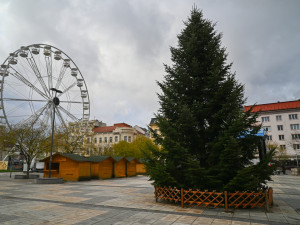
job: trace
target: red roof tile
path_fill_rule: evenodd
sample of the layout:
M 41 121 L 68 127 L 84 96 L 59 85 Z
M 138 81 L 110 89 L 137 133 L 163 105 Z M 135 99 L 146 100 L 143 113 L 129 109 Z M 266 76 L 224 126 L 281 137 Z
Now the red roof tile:
M 273 111 L 280 110 L 293 109 L 300 108 L 300 100 L 295 100 L 297 101 L 280 102 L 274 103 L 263 104 L 254 106 L 254 107 L 252 110 L 252 112 L 267 111 Z M 244 106 L 244 111 L 248 111 L 252 106 Z
M 131 127 L 131 126 L 125 123 L 116 123 L 118 124 L 114 124 L 114 126 L 98 127 L 97 127 L 92 130 L 97 133 L 100 133 L 111 132 L 117 128 L 118 127 Z

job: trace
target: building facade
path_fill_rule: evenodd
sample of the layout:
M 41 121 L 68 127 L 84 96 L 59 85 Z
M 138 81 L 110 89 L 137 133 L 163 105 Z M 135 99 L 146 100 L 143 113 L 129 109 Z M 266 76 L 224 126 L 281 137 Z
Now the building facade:
M 130 142 L 134 141 L 139 133 L 136 129 L 125 123 L 117 123 L 112 126 L 96 127 L 93 130 L 93 135 L 91 140 L 94 146 L 92 151 L 97 151 L 101 154 L 103 151 L 108 150 L 112 147 L 112 145 L 117 143 L 120 141 L 125 141 Z
M 149 125 L 150 129 L 151 129 L 156 133 L 160 134 L 159 127 L 157 125 L 157 118 L 151 118 L 150 124 Z M 152 133 L 150 131 L 150 138 L 153 142 L 154 140 L 154 138 Z
M 285 154 L 290 158 L 295 158 L 300 155 L 300 100 L 295 101 L 281 102 L 257 105 L 254 106 L 252 111 L 253 113 L 257 112 L 259 113 L 258 122 L 262 124 L 264 130 L 267 136 L 267 144 L 275 145 L 278 146 L 278 150 L 277 155 L 281 153 Z M 243 110 L 247 111 L 253 106 L 245 106 Z

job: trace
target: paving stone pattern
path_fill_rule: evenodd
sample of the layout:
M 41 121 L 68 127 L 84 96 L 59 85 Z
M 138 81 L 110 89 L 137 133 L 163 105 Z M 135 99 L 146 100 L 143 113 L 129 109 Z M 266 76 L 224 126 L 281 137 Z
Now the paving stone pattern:
M 273 177 L 273 181 L 269 184 L 274 188 L 274 205 L 269 212 L 265 212 L 265 208 L 255 209 L 231 209 L 227 214 L 223 208 L 182 208 L 177 204 L 172 204 L 165 202 L 155 202 L 154 195 L 154 189 L 146 176 L 140 176 L 129 178 L 102 180 L 98 180 L 79 182 L 66 182 L 62 184 L 34 184 L 34 180 L 17 180 L 10 178 L 8 173 L 0 173 L 0 224 L 94 224 L 137 225 L 141 224 L 145 225 L 150 224 L 157 225 L 206 224 L 215 225 L 230 224 L 234 225 L 277 224 L 300 224 L 300 177 L 288 175 L 278 175 Z

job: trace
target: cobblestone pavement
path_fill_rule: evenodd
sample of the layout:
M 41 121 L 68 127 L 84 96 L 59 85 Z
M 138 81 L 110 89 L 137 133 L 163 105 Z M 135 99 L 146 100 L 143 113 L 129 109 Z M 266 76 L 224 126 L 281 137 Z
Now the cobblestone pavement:
M 143 176 L 128 178 L 104 180 L 97 180 L 82 182 L 67 182 L 63 184 L 34 184 L 32 180 L 18 180 L 9 178 L 9 174 L 0 173 L 0 224 L 100 224 L 131 225 L 150 224 L 157 225 L 204 224 L 218 225 L 227 224 L 237 225 L 272 224 L 300 224 L 300 177 L 288 175 L 278 175 L 273 177 L 274 182 L 270 182 L 270 186 L 274 187 L 274 200 L 275 204 L 267 214 L 263 208 L 259 209 L 242 209 L 236 210 L 226 213 L 223 208 L 212 209 L 194 208 L 182 208 L 178 205 L 160 202 L 156 203 L 153 194 L 154 190 L 147 177 Z

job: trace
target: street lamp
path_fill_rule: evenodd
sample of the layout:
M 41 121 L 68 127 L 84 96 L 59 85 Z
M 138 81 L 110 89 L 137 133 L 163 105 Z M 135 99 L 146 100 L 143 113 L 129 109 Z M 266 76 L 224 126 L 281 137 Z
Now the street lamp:
M 55 97 L 53 99 L 53 113 L 52 124 L 52 128 L 51 145 L 50 155 L 49 166 L 49 176 L 47 177 L 51 178 L 51 169 L 52 159 L 53 143 L 54 130 L 55 114 L 55 108 L 60 102 L 58 97 L 56 97 L 57 93 L 63 93 L 62 91 L 58 90 L 55 88 L 50 88 L 51 91 L 55 91 Z

